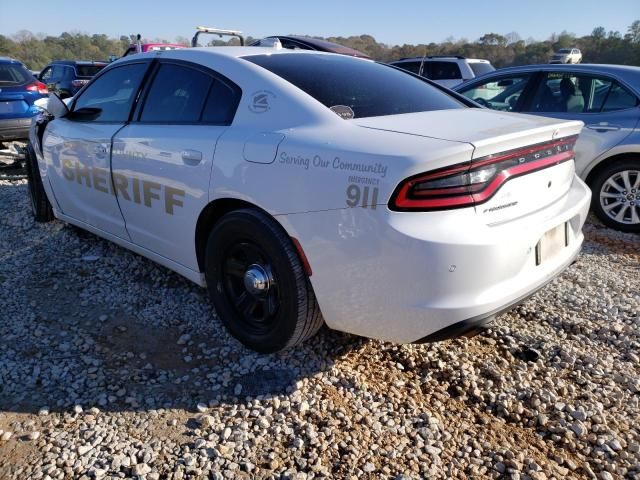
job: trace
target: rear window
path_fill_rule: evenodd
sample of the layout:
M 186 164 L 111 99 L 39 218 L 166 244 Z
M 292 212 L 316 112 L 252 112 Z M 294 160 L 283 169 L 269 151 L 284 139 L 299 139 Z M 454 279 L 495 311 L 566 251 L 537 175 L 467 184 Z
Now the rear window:
M 30 81 L 36 81 L 29 71 L 21 65 L 16 63 L 2 63 L 0 66 L 0 86 L 15 86 L 24 84 Z
M 493 71 L 496 69 L 489 63 L 479 62 L 470 62 L 468 64 L 475 76 L 479 76 Z
M 76 65 L 76 72 L 79 77 L 93 77 L 106 66 L 104 65 Z
M 360 118 L 459 108 L 464 108 L 464 105 L 445 93 L 417 77 L 410 75 L 391 67 L 373 62 L 339 55 L 281 53 L 274 55 L 251 55 L 243 58 L 276 74 L 305 92 L 329 108 L 348 106 L 353 112 L 353 118 Z

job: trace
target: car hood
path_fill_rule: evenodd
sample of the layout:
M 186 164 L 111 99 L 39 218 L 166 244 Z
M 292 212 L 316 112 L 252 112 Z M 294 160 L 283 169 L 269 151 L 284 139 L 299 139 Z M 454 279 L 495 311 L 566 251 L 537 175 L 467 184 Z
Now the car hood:
M 471 143 L 475 148 L 473 158 L 495 153 L 495 146 L 500 145 L 503 150 L 546 141 L 557 138 L 578 134 L 583 125 L 580 121 L 567 121 L 537 116 L 500 112 L 477 108 L 463 108 L 457 109 L 364 118 L 353 120 L 356 124 L 362 127 L 458 142 Z

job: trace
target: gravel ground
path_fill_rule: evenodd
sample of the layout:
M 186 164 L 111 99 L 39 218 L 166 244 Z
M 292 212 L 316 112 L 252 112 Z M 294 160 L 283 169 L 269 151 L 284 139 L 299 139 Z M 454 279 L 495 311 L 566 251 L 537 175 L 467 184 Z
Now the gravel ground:
M 29 211 L 25 181 L 0 181 L 0 282 L 4 293 L 0 315 L 0 478 L 272 478 L 578 478 L 640 478 L 640 281 L 639 236 L 617 233 L 591 221 L 585 228 L 587 240 L 578 262 L 529 301 L 497 320 L 492 329 L 477 337 L 427 345 L 393 345 L 325 330 L 298 349 L 266 357 L 251 352 L 232 339 L 216 319 L 203 291 L 176 274 L 98 238 L 58 222 L 34 224 Z

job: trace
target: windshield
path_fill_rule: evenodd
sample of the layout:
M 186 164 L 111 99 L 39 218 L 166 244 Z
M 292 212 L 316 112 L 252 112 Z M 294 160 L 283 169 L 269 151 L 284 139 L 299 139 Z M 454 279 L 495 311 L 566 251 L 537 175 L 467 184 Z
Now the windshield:
M 76 72 L 79 77 L 92 77 L 96 75 L 99 71 L 103 69 L 105 65 L 76 65 Z
M 272 55 L 251 55 L 243 58 L 276 74 L 305 92 L 344 118 L 349 119 L 459 108 L 465 108 L 462 103 L 421 79 L 396 68 L 366 60 L 340 55 L 283 53 Z
M 567 54 L 571 53 L 571 50 L 569 49 L 561 49 L 557 52 L 563 54 Z
M 35 81 L 34 77 L 22 65 L 15 63 L 2 63 L 0 66 L 0 86 L 16 86 L 24 84 L 30 81 Z
M 473 71 L 475 76 L 479 76 L 489 72 L 495 71 L 495 69 L 490 63 L 478 62 L 469 62 L 469 65 L 472 70 Z

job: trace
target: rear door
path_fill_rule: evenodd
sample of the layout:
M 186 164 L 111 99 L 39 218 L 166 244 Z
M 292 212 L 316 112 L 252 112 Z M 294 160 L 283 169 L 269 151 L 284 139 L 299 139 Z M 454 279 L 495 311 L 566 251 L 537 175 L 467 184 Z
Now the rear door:
M 127 188 L 120 183 L 111 181 L 110 168 L 113 136 L 129 121 L 130 113 L 150 62 L 137 62 L 114 67 L 102 75 L 86 88 L 73 104 L 69 116 L 50 121 L 43 139 L 43 153 L 47 167 L 47 171 L 55 196 L 56 201 L 63 214 L 92 226 L 104 232 L 128 239 L 123 220 L 114 192 Z
M 193 270 L 197 269 L 194 234 L 198 216 L 208 202 L 208 193 L 216 142 L 232 122 L 241 94 L 240 89 L 227 79 L 216 73 L 191 63 L 168 60 L 159 60 L 151 83 L 143 94 L 144 102 L 136 113 L 136 120 L 119 131 L 114 140 L 113 161 L 113 179 L 127 184 L 127 190 L 117 193 L 126 222 L 126 227 L 133 242 L 147 249 Z
M 529 105 L 523 108 L 523 112 L 563 119 L 580 120 L 584 122 L 585 126 L 576 146 L 576 167 L 578 174 L 594 159 L 620 143 L 629 135 L 638 124 L 640 113 L 639 100 L 634 94 L 612 77 L 598 74 L 564 71 L 550 71 L 544 74 Z

